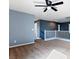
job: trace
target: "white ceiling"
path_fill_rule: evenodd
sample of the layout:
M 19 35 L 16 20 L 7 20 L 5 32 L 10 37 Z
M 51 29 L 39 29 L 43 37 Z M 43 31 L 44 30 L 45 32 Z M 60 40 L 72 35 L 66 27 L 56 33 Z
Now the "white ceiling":
M 52 0 L 53 2 L 62 1 L 65 3 L 62 5 L 57 6 L 55 7 L 59 10 L 56 12 L 51 9 L 50 9 L 45 12 L 42 11 L 46 8 L 42 7 L 35 7 L 35 5 L 40 4 L 40 3 L 34 3 L 36 2 L 43 2 L 45 5 L 45 0 L 9 0 L 10 4 L 9 2 L 10 8 L 11 9 L 23 12 L 35 15 L 36 16 L 36 20 L 39 19 L 41 19 L 53 21 L 61 21 L 59 22 L 64 21 L 62 22 L 66 21 L 70 21 L 69 20 L 68 18 L 67 20 L 62 18 L 67 17 L 71 16 L 70 15 L 70 1 L 68 0 Z M 41 4 L 42 4 L 43 3 L 41 3 Z

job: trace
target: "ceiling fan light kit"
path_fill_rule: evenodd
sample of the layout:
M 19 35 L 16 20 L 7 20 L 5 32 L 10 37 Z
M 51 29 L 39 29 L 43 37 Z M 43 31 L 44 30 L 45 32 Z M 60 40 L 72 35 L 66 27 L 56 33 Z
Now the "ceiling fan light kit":
M 55 6 L 63 4 L 63 1 L 62 1 L 55 3 L 52 4 L 52 0 L 45 0 L 46 4 L 47 5 L 35 5 L 35 7 L 45 7 L 44 13 L 45 12 L 49 9 L 51 9 L 55 11 L 59 11 L 55 8 Z
M 52 8 L 48 7 L 47 7 L 48 10 Z

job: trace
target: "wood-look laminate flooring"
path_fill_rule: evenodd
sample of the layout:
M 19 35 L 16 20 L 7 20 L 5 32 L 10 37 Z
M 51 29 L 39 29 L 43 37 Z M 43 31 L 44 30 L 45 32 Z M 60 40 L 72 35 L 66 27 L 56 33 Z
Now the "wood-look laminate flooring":
M 67 59 L 70 59 L 69 55 L 70 57 L 70 43 L 68 42 L 63 41 L 59 40 L 56 40 L 44 41 L 40 39 L 41 40 L 36 40 L 34 44 L 24 45 L 26 46 L 21 46 L 13 48 L 10 48 L 9 51 L 9 59 L 46 59 L 53 49 L 55 49 L 61 52 L 67 56 Z M 52 59 L 53 59 L 53 58 L 52 57 Z

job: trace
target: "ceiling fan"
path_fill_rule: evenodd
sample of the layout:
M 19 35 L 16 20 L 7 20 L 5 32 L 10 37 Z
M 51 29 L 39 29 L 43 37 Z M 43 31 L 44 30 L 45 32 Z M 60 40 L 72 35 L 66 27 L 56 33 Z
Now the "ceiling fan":
M 35 7 L 45 7 L 44 13 L 45 12 L 49 9 L 46 7 L 50 7 L 52 10 L 57 11 L 58 11 L 54 6 L 60 5 L 63 4 L 63 1 L 62 1 L 55 3 L 52 4 L 52 1 L 48 0 L 45 0 L 46 4 L 47 5 L 35 5 Z

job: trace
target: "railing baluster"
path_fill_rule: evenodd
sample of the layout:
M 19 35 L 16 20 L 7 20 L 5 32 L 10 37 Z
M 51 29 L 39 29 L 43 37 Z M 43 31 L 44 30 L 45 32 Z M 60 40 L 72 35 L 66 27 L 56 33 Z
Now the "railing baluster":
M 66 38 L 70 39 L 69 36 L 70 36 L 69 31 L 55 31 L 49 30 L 45 30 L 44 33 L 44 39 L 51 38 L 59 38 L 57 37 L 62 38 Z M 65 35 L 66 35 L 66 36 L 65 37 Z

